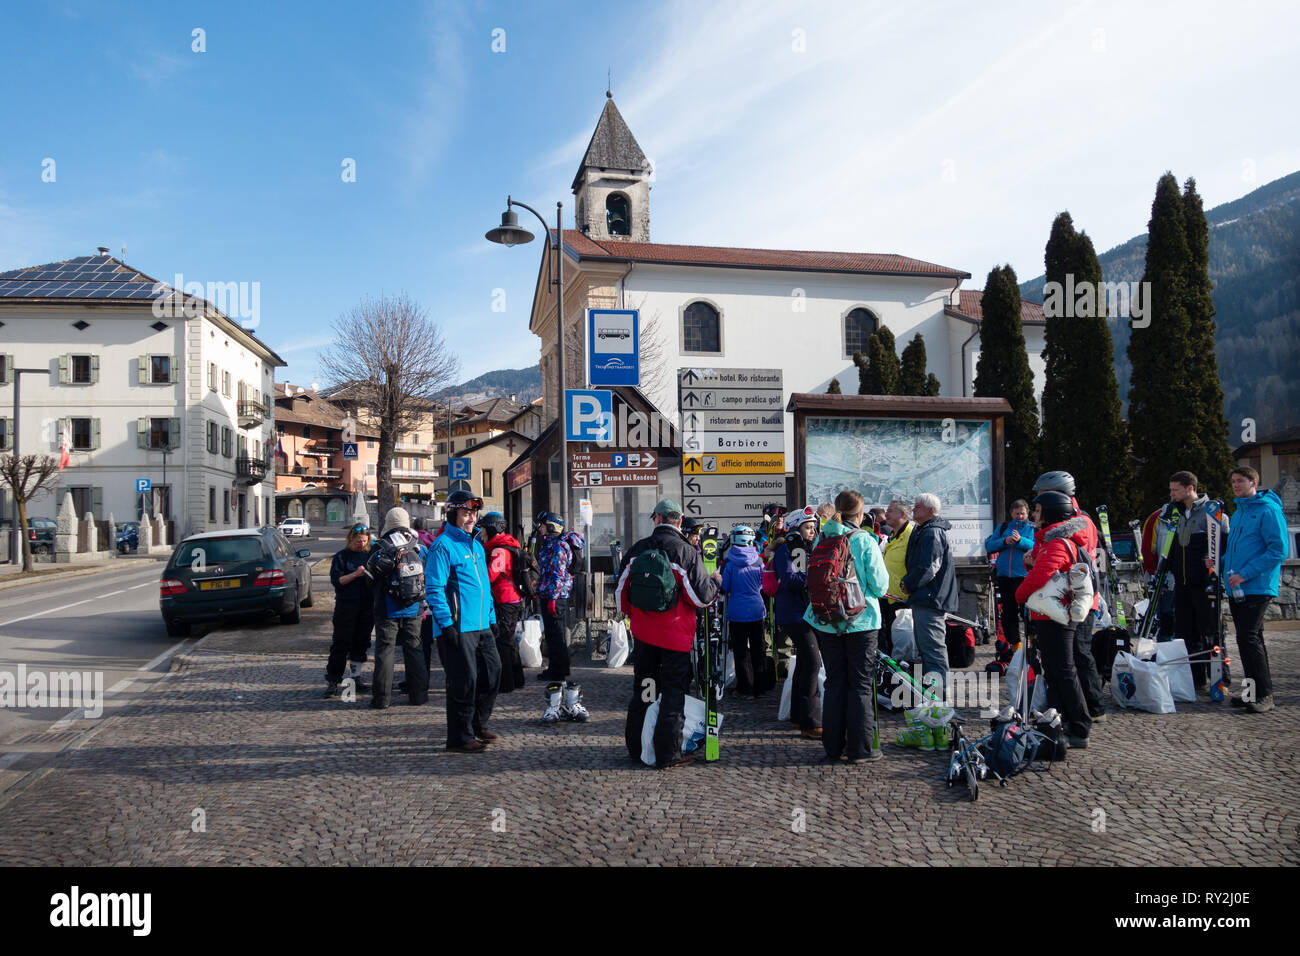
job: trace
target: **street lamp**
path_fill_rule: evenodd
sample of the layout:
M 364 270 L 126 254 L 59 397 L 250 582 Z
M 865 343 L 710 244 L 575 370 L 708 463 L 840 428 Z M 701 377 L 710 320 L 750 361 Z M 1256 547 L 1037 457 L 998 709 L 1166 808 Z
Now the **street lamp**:
M 568 495 L 567 410 L 565 395 L 565 363 L 563 295 L 562 212 L 562 203 L 556 202 L 556 241 L 550 248 L 556 251 L 554 277 L 548 276 L 548 282 L 556 289 L 557 317 L 559 431 L 562 468 L 559 513 L 562 519 L 566 516 Z M 508 196 L 506 210 L 501 217 L 501 224 L 484 235 L 488 240 L 510 247 L 530 242 L 535 234 L 519 226 L 517 214 L 511 210 L 517 205 L 534 214 L 542 224 L 544 233 L 548 231 L 546 220 L 533 208 Z

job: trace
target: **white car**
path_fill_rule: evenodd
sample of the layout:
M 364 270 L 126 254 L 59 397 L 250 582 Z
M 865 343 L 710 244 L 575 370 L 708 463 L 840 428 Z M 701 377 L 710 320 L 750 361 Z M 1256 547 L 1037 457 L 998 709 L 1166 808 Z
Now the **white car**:
M 298 517 L 290 517 L 283 520 L 278 526 L 278 530 L 286 536 L 310 536 L 311 532 L 311 526 L 304 518 Z

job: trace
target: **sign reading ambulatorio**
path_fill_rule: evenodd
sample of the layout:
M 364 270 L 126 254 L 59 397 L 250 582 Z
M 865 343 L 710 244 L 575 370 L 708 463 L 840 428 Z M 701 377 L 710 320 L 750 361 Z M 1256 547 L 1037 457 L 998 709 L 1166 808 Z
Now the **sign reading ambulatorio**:
M 588 321 L 588 381 L 592 388 L 615 386 L 639 386 L 639 312 L 635 310 L 589 309 L 587 313 Z

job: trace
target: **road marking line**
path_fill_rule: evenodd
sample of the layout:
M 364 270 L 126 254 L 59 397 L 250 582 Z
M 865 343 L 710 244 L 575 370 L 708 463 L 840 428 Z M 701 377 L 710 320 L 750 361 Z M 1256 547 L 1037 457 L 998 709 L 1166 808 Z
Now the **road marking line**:
M 156 585 L 156 581 L 150 580 L 138 585 L 133 586 L 125 590 L 134 590 L 139 588 L 146 587 L 153 585 Z
M 119 594 L 124 593 L 126 589 L 121 589 L 97 596 L 91 600 L 100 600 L 112 596 Z
M 64 610 L 95 600 L 95 598 L 86 599 L 46 610 L 8 621 L 0 623 L 0 627 L 4 627 L 34 618 Z

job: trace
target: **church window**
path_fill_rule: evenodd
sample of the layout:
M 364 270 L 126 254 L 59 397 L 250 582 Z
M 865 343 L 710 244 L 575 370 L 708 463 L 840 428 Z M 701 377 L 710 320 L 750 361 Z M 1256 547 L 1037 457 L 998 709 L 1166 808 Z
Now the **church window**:
M 606 201 L 607 231 L 610 236 L 630 236 L 631 232 L 629 200 L 626 196 L 618 193 L 614 193 L 609 195 Z
M 683 315 L 683 352 L 721 353 L 720 315 L 714 307 L 705 302 L 694 302 L 685 309 Z
M 868 339 L 877 329 L 877 319 L 869 310 L 859 307 L 848 312 L 844 320 L 845 355 L 851 357 L 855 351 L 866 353 Z

